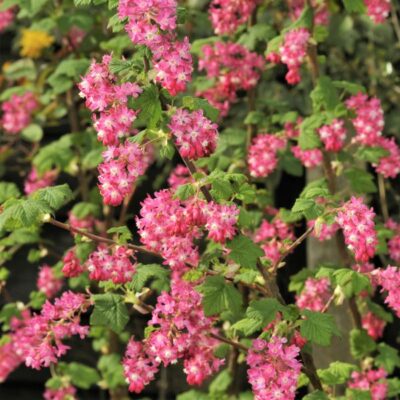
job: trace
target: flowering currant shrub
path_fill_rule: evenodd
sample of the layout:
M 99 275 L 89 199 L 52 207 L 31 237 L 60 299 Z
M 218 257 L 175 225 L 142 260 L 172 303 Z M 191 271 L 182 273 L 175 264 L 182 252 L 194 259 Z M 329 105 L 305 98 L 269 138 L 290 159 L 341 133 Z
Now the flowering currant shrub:
M 396 347 L 400 313 L 400 191 L 399 102 L 400 28 L 398 2 L 386 0 L 285 0 L 274 2 L 263 0 L 0 0 L 0 382 L 11 380 L 28 369 L 46 370 L 43 399 L 109 398 L 115 400 L 139 398 L 295 400 L 383 400 L 400 396 L 400 356 Z

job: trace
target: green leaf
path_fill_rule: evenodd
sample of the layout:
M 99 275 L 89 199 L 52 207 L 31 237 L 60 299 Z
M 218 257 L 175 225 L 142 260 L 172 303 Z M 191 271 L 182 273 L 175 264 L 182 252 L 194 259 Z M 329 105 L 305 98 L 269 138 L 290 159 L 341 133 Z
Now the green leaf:
M 280 35 L 270 40 L 267 45 L 267 51 L 266 49 L 265 55 L 269 55 L 271 53 L 277 53 L 282 44 L 284 37 L 283 35 Z
M 178 188 L 175 192 L 174 197 L 178 198 L 183 201 L 188 199 L 193 196 L 196 192 L 196 190 L 193 184 L 191 183 L 186 183 L 188 184 L 180 185 Z
M 346 383 L 350 376 L 353 371 L 357 369 L 355 365 L 339 361 L 334 362 L 330 363 L 329 367 L 325 369 L 320 369 L 317 371 L 320 378 L 323 384 L 329 385 L 333 385 L 342 384 Z
M 367 356 L 376 349 L 376 344 L 372 338 L 368 335 L 366 331 L 357 329 L 353 329 L 350 333 L 350 348 L 352 356 L 357 359 L 360 359 Z
M 251 111 L 246 117 L 244 121 L 244 124 L 248 125 L 255 124 L 259 124 L 265 117 L 264 113 L 260 111 Z
M 80 202 L 76 204 L 75 204 L 71 211 L 74 216 L 80 219 L 87 218 L 85 217 L 92 216 L 98 216 L 99 214 L 100 209 L 98 205 L 92 203 L 86 202 Z
M 117 238 L 116 240 L 118 244 L 125 244 L 132 240 L 132 234 L 128 227 L 124 225 L 124 226 L 113 227 L 108 230 L 107 229 L 107 233 L 113 234 L 117 234 Z
M 368 193 L 375 193 L 377 190 L 376 186 L 374 182 L 374 176 L 364 170 L 357 168 L 353 167 L 345 170 L 344 174 L 348 180 L 352 190 L 357 193 L 361 194 Z
M 96 326 L 105 326 L 111 329 L 117 333 L 121 332 L 124 328 L 129 320 L 128 310 L 123 302 L 123 297 L 115 294 L 107 293 L 105 294 L 92 295 L 94 302 L 94 309 L 90 319 L 90 324 Z
M 186 392 L 177 395 L 176 400 L 211 400 L 208 394 L 195 390 L 194 391 L 193 389 Z
M 303 396 L 303 400 L 329 400 L 329 397 L 323 392 L 319 390 L 318 390 L 308 394 L 304 397 Z
M 355 95 L 359 93 L 366 93 L 366 89 L 361 85 L 356 83 L 345 81 L 334 81 L 333 83 L 335 87 L 339 88 L 344 90 L 350 94 Z
M 367 161 L 371 163 L 378 163 L 380 159 L 389 155 L 389 153 L 386 149 L 379 147 L 359 147 L 355 154 L 355 156 L 364 161 Z
M 271 298 L 267 298 L 269 299 L 264 299 L 256 301 L 252 301 L 246 311 L 246 316 L 249 318 L 258 320 L 262 321 L 262 325 L 265 326 L 272 322 L 276 317 L 276 313 L 284 310 L 284 306 L 278 302 L 278 300 Z
M 210 105 L 210 103 L 205 99 L 198 98 L 196 97 L 184 96 L 182 100 L 182 105 L 192 111 L 195 110 L 199 110 L 199 109 L 203 110 L 205 115 L 212 121 L 214 122 L 218 119 L 219 112 L 217 109 Z
M 45 294 L 43 292 L 39 291 L 32 291 L 29 296 L 30 302 L 29 301 L 30 306 L 34 309 L 39 309 L 42 307 L 46 300 L 47 299 Z
M 48 77 L 47 82 L 52 86 L 54 93 L 59 94 L 64 92 L 71 88 L 76 80 L 85 73 L 88 68 L 90 64 L 89 60 L 85 58 L 81 58 L 77 59 L 70 59 L 62 60 L 58 65 L 55 71 Z
M 389 373 L 387 374 L 392 374 L 396 368 L 400 367 L 400 358 L 398 352 L 398 350 L 390 346 L 385 343 L 378 343 L 378 350 L 379 354 L 375 358 L 377 365 L 385 369 Z
M 238 43 L 246 47 L 250 50 L 255 50 L 256 45 L 260 42 L 264 42 L 267 41 L 274 36 L 275 30 L 271 26 L 264 23 L 258 23 L 249 27 L 245 33 L 240 36 Z
M 391 398 L 396 396 L 400 394 L 400 379 L 398 378 L 390 378 L 392 379 L 387 379 L 386 381 L 388 385 L 388 392 L 387 394 L 388 398 Z
M 30 124 L 30 125 L 23 129 L 21 133 L 21 137 L 26 140 L 30 142 L 38 142 L 42 139 L 43 135 L 43 131 L 41 127 L 39 125 L 35 124 Z
M 330 78 L 326 76 L 323 76 L 318 79 L 317 85 L 310 95 L 313 102 L 313 107 L 315 111 L 322 110 L 333 111 L 337 106 L 340 102 L 337 90 Z
M 348 389 L 346 389 L 346 399 L 357 400 L 372 400 L 370 392 L 366 390 Z
M 121 357 L 117 354 L 112 354 L 102 355 L 99 360 L 97 366 L 101 373 L 102 377 L 105 381 L 108 388 L 113 389 L 122 386 L 126 385 L 123 369 L 121 362 Z
M 205 282 L 196 288 L 203 294 L 203 302 L 204 311 L 207 316 L 218 314 L 223 311 L 227 310 L 233 313 L 239 312 L 242 304 L 242 297 L 239 291 L 231 284 L 226 283 L 224 278 L 221 276 L 212 276 L 206 278 Z
M 214 378 L 209 387 L 209 391 L 212 395 L 213 394 L 225 393 L 229 386 L 232 382 L 232 377 L 228 369 L 226 369 L 222 371 Z
M 243 207 L 241 207 L 240 210 L 239 216 L 238 223 L 241 228 L 245 228 L 252 229 L 256 228 L 260 223 L 262 217 L 262 213 L 258 211 L 253 211 L 247 210 Z
M 71 379 L 72 384 L 77 387 L 83 389 L 89 389 L 93 385 L 97 384 L 101 379 L 96 369 L 92 368 L 80 363 L 73 362 L 68 364 L 65 372 Z
M 37 73 L 35 65 L 32 59 L 21 59 L 9 65 L 4 72 L 5 77 L 9 80 L 17 80 L 23 78 L 33 81 L 36 77 Z
M 133 277 L 132 281 L 130 285 L 135 292 L 140 292 L 149 280 L 154 280 L 159 282 L 164 288 L 168 288 L 169 284 L 169 273 L 168 269 L 164 268 L 158 264 L 139 264 L 136 268 L 136 272 Z
M 304 150 L 317 148 L 321 146 L 321 141 L 319 136 L 315 130 L 324 124 L 325 118 L 322 114 L 315 114 L 303 120 L 300 126 L 300 133 L 298 142 L 301 148 Z
M 234 332 L 242 332 L 245 336 L 249 336 L 258 331 L 262 330 L 265 326 L 262 322 L 261 320 L 249 318 L 245 318 L 238 321 L 234 324 L 231 327 Z
M 12 198 L 16 198 L 20 197 L 21 193 L 15 183 L 7 182 L 0 182 L 0 204 L 2 204 L 6 201 Z
M 307 318 L 301 321 L 301 332 L 302 336 L 316 344 L 323 346 L 328 346 L 331 341 L 332 335 L 340 335 L 335 323 L 334 317 L 332 315 L 309 311 L 310 310 L 303 310 L 302 314 Z
M 71 190 L 67 184 L 62 184 L 64 185 L 52 186 L 48 187 L 38 190 L 31 195 L 33 199 L 45 202 L 52 210 L 57 210 L 60 208 L 72 199 L 73 195 Z
M 227 243 L 227 247 L 232 250 L 229 254 L 229 258 L 230 258 L 237 263 L 242 267 L 247 268 L 256 268 L 257 260 L 264 255 L 264 251 L 249 238 L 242 235 L 238 235 L 232 240 Z
M 333 277 L 335 280 L 336 285 L 340 286 L 343 290 L 345 294 L 348 298 L 358 294 L 364 290 L 371 291 L 371 284 L 369 278 L 363 274 L 357 272 L 351 269 L 347 268 L 342 268 L 337 270 L 333 273 Z
M 303 167 L 300 161 L 295 157 L 294 156 L 292 152 L 288 150 L 284 152 L 281 156 L 280 161 L 281 166 L 285 172 L 289 174 L 294 176 L 301 177 L 303 174 Z
M 145 87 L 143 91 L 138 98 L 131 100 L 133 108 L 140 111 L 137 121 L 142 124 L 146 125 L 147 128 L 155 128 L 161 117 L 162 113 L 162 108 L 157 87 L 154 85 L 150 85 Z
M 347 12 L 352 13 L 358 13 L 365 14 L 366 10 L 366 8 L 365 4 L 363 0 L 343 0 L 343 3 Z

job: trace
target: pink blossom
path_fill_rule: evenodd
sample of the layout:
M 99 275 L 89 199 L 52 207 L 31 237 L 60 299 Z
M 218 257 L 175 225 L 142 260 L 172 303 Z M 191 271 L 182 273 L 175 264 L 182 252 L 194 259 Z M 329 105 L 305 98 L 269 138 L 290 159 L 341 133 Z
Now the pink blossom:
M 76 388 L 70 385 L 56 389 L 52 389 L 48 388 L 45 390 L 44 395 L 43 394 L 45 400 L 77 400 L 76 393 L 77 392 Z
M 0 121 L 0 126 L 4 129 L 5 133 L 12 134 L 16 134 L 20 132 L 31 123 L 33 112 L 38 108 L 39 104 L 35 96 L 32 92 L 27 92 L 21 95 L 13 94 L 9 100 L 3 102 L 1 107 L 3 115 Z
M 94 280 L 103 281 L 107 281 L 109 280 L 116 284 L 121 284 L 130 282 L 136 270 L 136 259 L 132 263 L 133 251 L 123 246 L 117 246 L 112 253 L 110 249 L 103 245 L 99 245 L 96 251 L 91 254 L 85 265 L 89 272 L 89 278 Z
M 338 152 L 343 148 L 347 133 L 346 129 L 344 125 L 344 121 L 340 119 L 334 119 L 330 125 L 325 125 L 318 129 L 318 133 L 327 151 Z
M 178 109 L 172 117 L 169 126 L 170 129 L 175 138 L 176 144 L 182 157 L 186 157 L 193 160 L 210 155 L 216 150 L 218 135 L 217 126 L 204 116 L 203 110 L 199 110 L 191 112 L 184 109 Z
M 330 286 L 330 282 L 328 278 L 309 278 L 305 281 L 305 285 L 300 295 L 296 297 L 296 304 L 299 308 L 303 309 L 307 309 L 313 311 L 322 311 L 327 303 L 331 295 Z
M 63 280 L 56 276 L 54 271 L 49 265 L 44 265 L 40 268 L 37 283 L 38 290 L 44 293 L 47 298 L 51 298 L 55 296 L 61 289 L 63 284 Z
M 382 288 L 382 292 L 386 292 L 387 294 L 385 302 L 389 307 L 393 309 L 398 317 L 400 317 L 400 270 L 396 267 L 388 265 L 385 269 L 378 269 L 375 273 L 379 284 Z
M 249 383 L 250 383 L 256 400 L 286 399 L 290 400 L 294 400 L 297 386 L 297 381 L 300 375 L 301 369 L 301 364 L 298 358 L 301 349 L 294 345 L 288 345 L 286 338 L 274 336 L 268 342 L 261 339 L 255 339 L 252 346 L 247 355 L 247 363 L 249 367 L 248 374 Z
M 323 155 L 320 149 L 317 148 L 313 149 L 304 150 L 299 146 L 292 146 L 291 149 L 292 152 L 295 157 L 300 160 L 303 165 L 307 168 L 312 168 L 318 166 L 322 163 L 323 159 Z
M 30 194 L 40 189 L 53 185 L 56 180 L 58 176 L 58 170 L 53 170 L 47 171 L 41 174 L 37 170 L 35 167 L 33 167 L 27 177 L 24 183 L 24 190 L 26 194 Z
M 205 215 L 206 219 L 205 228 L 208 232 L 208 238 L 216 242 L 222 243 L 233 238 L 236 232 L 236 224 L 238 219 L 239 211 L 238 207 L 234 204 L 230 205 L 221 205 L 210 201 L 205 208 Z
M 245 23 L 251 16 L 259 0 L 212 0 L 209 10 L 209 17 L 212 23 L 215 33 L 219 35 L 224 34 L 231 34 L 235 32 L 239 26 Z
M 349 388 L 359 390 L 368 391 L 371 395 L 372 400 L 385 400 L 387 395 L 388 387 L 386 380 L 387 373 L 383 368 L 375 369 L 370 369 L 362 372 L 354 371 L 351 376 L 351 380 L 349 383 Z
M 10 373 L 12 372 L 22 364 L 23 360 L 17 353 L 12 340 L 0 346 L 0 383 L 4 382 Z
M 249 166 L 250 174 L 254 177 L 266 177 L 272 173 L 276 168 L 278 161 L 277 152 L 285 148 L 286 144 L 286 140 L 271 134 L 259 134 L 254 138 L 250 147 L 249 146 L 247 161 Z
M 179 163 L 171 173 L 168 179 L 168 183 L 169 185 L 172 189 L 176 189 L 180 186 L 189 183 L 193 182 L 190 172 L 187 167 Z
M 391 7 L 390 0 L 364 0 L 365 4 L 367 8 L 367 13 L 373 21 L 375 24 L 384 23 L 387 18 L 389 15 Z
M 386 178 L 395 178 L 400 172 L 400 149 L 396 142 L 394 138 L 385 138 L 381 137 L 379 141 L 379 146 L 383 148 L 388 151 L 388 155 L 381 158 L 377 164 L 373 164 L 376 170 L 376 172 L 382 174 Z
M 256 86 L 264 66 L 264 59 L 256 53 L 251 52 L 241 45 L 233 42 L 217 42 L 213 45 L 204 45 L 201 50 L 201 54 L 199 60 L 199 70 L 205 70 L 207 73 L 207 77 L 211 79 L 215 78 L 215 84 L 211 87 L 204 90 L 198 90 L 197 95 L 205 98 L 215 107 L 220 110 L 222 116 L 227 115 L 231 104 L 237 101 L 237 92 L 241 90 L 248 90 Z
M 0 11 L 0 33 L 2 32 L 13 22 L 14 18 L 14 12 L 15 8 L 13 7 L 11 7 L 3 11 Z M 3 3 L 3 2 L 4 1 L 0 0 L 0 5 Z
M 371 312 L 370 311 L 368 312 L 362 316 L 362 328 L 366 330 L 369 336 L 375 340 L 377 340 L 381 337 L 382 337 L 384 329 L 386 325 L 386 321 L 383 320 Z
M 80 261 L 76 255 L 75 250 L 76 249 L 70 249 L 65 255 L 63 259 L 63 265 L 64 263 L 62 270 L 63 274 L 67 277 L 74 277 L 78 276 L 84 272 L 83 267 L 80 262 Z
M 299 83 L 301 81 L 300 68 L 307 54 L 307 46 L 310 35 L 309 31 L 305 28 L 298 28 L 286 33 L 282 46 L 279 49 L 279 54 L 275 53 L 270 53 L 267 57 L 268 60 L 274 63 L 281 62 L 287 65 L 288 69 L 288 73 L 286 75 L 286 81 L 292 85 Z
M 377 243 L 377 238 L 374 221 L 375 214 L 372 208 L 368 208 L 363 202 L 362 198 L 353 197 L 343 205 L 341 209 L 337 214 L 336 221 L 343 231 L 345 241 L 349 250 L 353 252 L 356 261 L 366 262 L 374 256 Z

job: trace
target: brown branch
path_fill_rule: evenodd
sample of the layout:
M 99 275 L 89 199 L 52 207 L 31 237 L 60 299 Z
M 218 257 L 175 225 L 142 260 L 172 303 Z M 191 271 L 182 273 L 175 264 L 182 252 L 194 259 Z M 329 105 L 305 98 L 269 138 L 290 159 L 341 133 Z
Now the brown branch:
M 304 368 L 303 367 L 304 372 L 310 380 L 311 384 L 315 390 L 318 390 L 323 391 L 323 388 L 322 383 L 317 373 L 317 371 L 313 358 L 311 354 L 302 350 L 300 354 L 303 362 Z
M 210 333 L 209 336 L 220 341 L 224 343 L 226 343 L 243 351 L 246 352 L 250 349 L 249 348 L 241 343 L 238 342 L 219 335 L 218 334 Z
M 387 201 L 386 191 L 384 177 L 380 174 L 378 174 L 378 184 L 380 203 L 381 209 L 384 222 L 387 222 L 389 218 L 389 213 Z
M 92 233 L 73 227 L 70 225 L 61 222 L 51 218 L 47 222 L 59 228 L 63 229 L 72 233 L 76 233 L 86 237 L 96 242 L 103 243 L 110 245 L 118 245 L 118 243 L 111 239 L 96 235 Z M 147 250 L 145 247 L 132 244 L 126 244 L 125 246 L 136 251 L 148 254 L 154 256 L 160 257 L 161 256 L 157 253 Z

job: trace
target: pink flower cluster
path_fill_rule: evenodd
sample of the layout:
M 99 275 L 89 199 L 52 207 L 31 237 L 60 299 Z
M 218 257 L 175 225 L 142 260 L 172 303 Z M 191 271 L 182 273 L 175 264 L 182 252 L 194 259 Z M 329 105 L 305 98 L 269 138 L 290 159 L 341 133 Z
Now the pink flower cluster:
M 385 302 L 389 307 L 393 309 L 397 316 L 400 317 L 400 270 L 396 267 L 388 265 L 386 269 L 380 269 L 376 271 L 377 280 L 379 284 L 382 288 L 382 291 L 387 293 L 385 300 Z
M 176 0 L 119 0 L 118 13 L 120 19 L 128 18 L 128 22 L 125 28 L 130 38 L 134 44 L 145 45 L 151 50 L 153 55 L 152 59 L 154 68 L 156 71 L 156 79 L 172 96 L 185 90 L 187 82 L 191 80 L 191 73 L 193 71 L 189 40 L 186 36 L 182 42 L 177 40 L 175 31 L 177 22 L 177 4 Z
M 103 154 L 104 162 L 98 166 L 99 174 L 99 188 L 105 204 L 116 206 L 122 203 L 123 199 L 131 193 L 134 184 L 139 176 L 143 175 L 150 164 L 152 160 L 152 156 L 150 152 L 145 153 L 138 144 L 128 141 L 118 146 L 110 146 Z
M 351 380 L 348 386 L 352 389 L 367 391 L 371 394 L 371 400 L 384 400 L 387 398 L 388 386 L 386 379 L 387 373 L 383 368 L 375 369 L 370 369 L 362 372 L 354 371 L 351 376 Z
M 23 360 L 16 352 L 13 341 L 12 340 L 0 346 L 0 383 L 4 382 L 10 374 L 22 364 Z
M 256 7 L 258 0 L 212 0 L 209 10 L 209 16 L 213 26 L 215 33 L 219 35 L 224 34 L 231 34 L 235 32 L 239 26 L 245 23 L 249 19 Z
M 386 321 L 385 321 L 381 319 L 373 313 L 369 311 L 370 312 L 368 312 L 362 316 L 362 328 L 366 330 L 369 336 L 375 340 L 377 340 L 381 337 L 382 337 L 384 329 L 386 325 Z
M 400 262 L 400 224 L 396 222 L 391 219 L 389 219 L 385 225 L 385 226 L 393 231 L 394 231 L 394 235 L 388 242 L 388 247 L 389 255 L 391 259 L 398 263 Z
M 388 151 L 388 155 L 383 157 L 379 160 L 378 164 L 373 164 L 374 169 L 375 167 L 376 172 L 382 175 L 386 178 L 395 178 L 400 172 L 400 149 L 396 142 L 394 138 L 384 138 L 382 137 L 377 144 L 384 149 Z
M 156 192 L 154 198 L 148 197 L 142 204 L 140 215 L 136 221 L 142 243 L 150 250 L 161 254 L 171 268 L 177 270 L 182 270 L 186 268 L 186 264 L 191 265 L 197 265 L 199 258 L 198 248 L 193 241 L 201 236 L 201 228 L 208 230 L 208 238 L 221 243 L 233 237 L 236 231 L 235 227 L 239 211 L 236 205 L 221 205 L 213 202 L 207 203 L 194 199 L 184 202 L 173 198 L 173 193 L 167 190 Z
M 373 21 L 373 22 L 377 24 L 385 22 L 385 20 L 388 16 L 390 12 L 391 8 L 391 5 L 390 0 L 364 0 L 365 4 L 367 8 L 367 13 L 369 16 Z
M 4 129 L 5 133 L 12 134 L 16 134 L 20 132 L 30 124 L 31 122 L 33 112 L 38 108 L 39 104 L 35 96 L 32 92 L 27 92 L 21 95 L 13 94 L 8 101 L 4 101 L 1 107 L 3 115 L 0 121 L 0 126 Z
M 287 65 L 288 69 L 288 73 L 286 75 L 286 81 L 292 85 L 299 83 L 301 81 L 300 68 L 307 54 L 307 47 L 310 36 L 310 32 L 305 28 L 297 28 L 285 34 L 283 45 L 279 49 L 279 53 L 271 53 L 266 57 L 270 62 L 277 63 L 281 62 Z
M 262 221 L 261 225 L 255 233 L 254 239 L 256 243 L 260 243 L 261 247 L 264 251 L 265 257 L 273 263 L 277 262 L 279 259 L 281 254 L 290 243 L 290 242 L 295 240 L 295 238 L 292 227 L 276 216 L 271 222 L 267 220 Z
M 329 11 L 327 6 L 325 3 L 321 3 L 317 0 L 311 0 L 311 4 L 314 10 L 314 25 L 328 25 L 329 21 Z M 305 5 L 305 0 L 288 0 L 288 4 L 290 9 L 291 19 L 296 21 L 300 16 L 304 9 Z
M 63 284 L 63 280 L 61 278 L 57 277 L 54 271 L 49 265 L 44 265 L 40 268 L 38 276 L 37 283 L 38 290 L 45 294 L 47 298 L 51 298 L 55 296 L 61 289 Z
M 258 339 L 254 340 L 252 346 L 247 355 L 248 373 L 248 377 L 256 400 L 262 400 L 281 399 L 294 400 L 297 386 L 297 382 L 301 371 L 301 364 L 298 358 L 300 350 L 296 345 L 288 345 L 286 338 L 274 336 L 268 341 Z
M 346 244 L 349 250 L 353 252 L 356 261 L 366 262 L 374 256 L 377 243 L 377 235 L 375 229 L 374 219 L 375 215 L 373 208 L 368 208 L 363 202 L 362 198 L 352 197 L 350 200 L 343 204 L 341 211 L 339 211 L 336 217 L 336 221 L 343 231 Z
M 307 168 L 312 168 L 318 166 L 322 163 L 323 159 L 323 155 L 321 150 L 317 148 L 304 150 L 299 146 L 298 145 L 296 146 L 292 146 L 291 149 L 292 152 L 295 157 L 300 160 L 301 163 Z
M 249 167 L 250 175 L 254 177 L 266 177 L 272 173 L 276 168 L 278 161 L 277 152 L 285 148 L 286 146 L 286 140 L 275 135 L 271 134 L 259 134 L 254 138 L 248 151 L 247 162 Z
M 122 284 L 130 282 L 136 270 L 136 261 L 132 262 L 133 251 L 123 246 L 116 246 L 111 253 L 111 249 L 104 245 L 99 245 L 96 251 L 91 254 L 88 260 L 85 264 L 85 266 L 89 272 L 89 278 L 93 280 L 104 281 L 111 281 L 116 284 Z
M 175 138 L 176 144 L 182 157 L 186 157 L 193 160 L 210 155 L 216 150 L 218 135 L 217 125 L 204 116 L 203 110 L 198 110 L 191 112 L 184 109 L 178 109 L 174 114 L 171 119 L 169 126 L 170 129 Z
M 202 48 L 202 54 L 199 59 L 199 70 L 206 70 L 208 78 L 215 79 L 215 84 L 211 87 L 197 92 L 197 95 L 205 98 L 215 107 L 220 110 L 221 116 L 226 116 L 232 103 L 236 102 L 237 98 L 237 92 L 240 90 L 248 90 L 255 87 L 259 79 L 264 66 L 264 59 L 256 53 L 251 52 L 241 45 L 233 42 L 218 42 L 213 45 L 204 45 Z
M 13 22 L 14 18 L 14 7 L 11 7 L 3 11 L 0 11 L 0 33 L 2 32 Z M 0 0 L 0 6 L 3 2 L 3 0 Z
M 97 111 L 100 113 L 98 117 L 94 114 L 94 126 L 98 133 L 98 139 L 105 145 L 118 145 L 121 138 L 128 136 L 133 132 L 131 126 L 136 118 L 137 112 L 127 108 L 128 96 L 136 97 L 142 92 L 137 84 L 128 82 L 117 86 L 117 77 L 110 72 L 109 67 L 111 60 L 111 55 L 104 55 L 101 63 L 97 63 L 93 61 L 88 72 L 78 85 L 80 92 L 80 96 L 86 99 L 86 107 L 93 112 Z
M 168 179 L 168 183 L 171 188 L 171 189 L 175 190 L 176 189 L 180 186 L 188 183 L 193 182 L 193 179 L 188 168 L 181 164 L 178 164 L 171 173 Z
M 129 390 L 138 393 L 142 391 L 145 385 L 152 381 L 161 363 L 165 366 L 176 363 L 179 359 L 183 359 L 184 371 L 187 376 L 187 382 L 191 385 L 199 385 L 222 365 L 224 361 L 215 357 L 213 351 L 219 342 L 208 335 L 216 331 L 213 326 L 214 319 L 204 316 L 201 300 L 201 295 L 188 283 L 178 279 L 173 279 L 170 293 L 164 292 L 158 297 L 156 306 L 153 312 L 149 325 L 157 327 L 142 343 L 131 339 L 128 345 L 123 364 L 125 375 L 129 384 Z
M 39 174 L 37 170 L 34 166 L 29 173 L 24 183 L 24 190 L 25 194 L 30 194 L 38 190 L 53 185 L 56 180 L 58 176 L 58 170 L 53 170 L 47 171 L 41 174 Z
M 46 389 L 43 396 L 45 400 L 77 400 L 76 393 L 77 392 L 76 388 L 70 385 L 55 389 L 49 389 L 51 388 Z
M 329 224 L 325 223 L 319 223 L 317 228 L 312 231 L 312 236 L 322 242 L 323 241 L 331 239 L 336 233 L 339 229 L 339 225 L 336 223 Z M 308 227 L 312 227 L 315 226 L 315 220 L 312 220 L 308 221 Z
M 63 264 L 62 273 L 67 277 L 74 277 L 78 276 L 84 272 L 83 266 L 81 265 L 80 261 L 76 255 L 75 251 L 74 249 L 70 249 L 65 255 L 63 259 Z
M 40 314 L 35 315 L 31 315 L 28 310 L 24 310 L 20 319 L 14 317 L 11 322 L 10 341 L 4 345 L 6 349 L 14 353 L 15 357 L 7 358 L 12 362 L 12 366 L 16 368 L 21 362 L 25 362 L 26 366 L 36 369 L 44 367 L 48 367 L 66 353 L 69 347 L 62 342 L 63 339 L 68 338 L 74 335 L 79 335 L 82 340 L 88 333 L 89 327 L 80 325 L 80 313 L 86 311 L 89 305 L 88 301 L 84 295 L 68 291 L 63 293 L 61 297 L 56 299 L 52 305 L 48 300 L 43 306 Z M 5 371 L 0 369 L 0 376 L 4 379 L 11 370 L 9 367 Z M 4 347 L 0 347 L 0 354 L 4 352 Z M 17 356 L 20 360 L 17 364 Z
M 330 298 L 331 294 L 330 287 L 330 282 L 328 278 L 324 277 L 325 278 L 308 278 L 305 282 L 304 287 L 300 295 L 296 297 L 296 305 L 301 309 L 308 309 L 308 310 L 321 312 L 324 308 Z
M 347 133 L 346 129 L 344 125 L 344 121 L 340 119 L 334 119 L 332 123 L 328 125 L 325 125 L 318 129 L 318 133 L 324 146 L 327 151 L 338 152 L 343 148 Z

